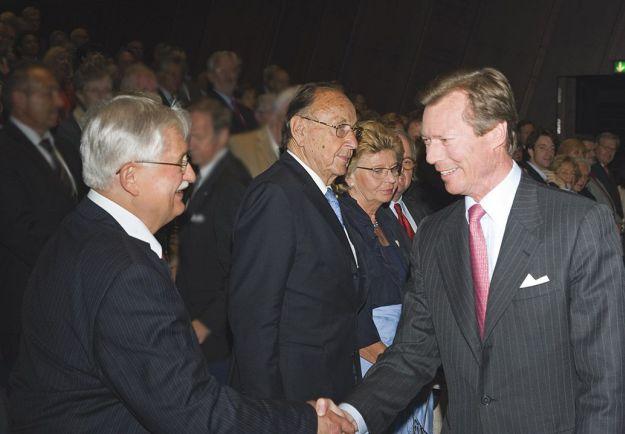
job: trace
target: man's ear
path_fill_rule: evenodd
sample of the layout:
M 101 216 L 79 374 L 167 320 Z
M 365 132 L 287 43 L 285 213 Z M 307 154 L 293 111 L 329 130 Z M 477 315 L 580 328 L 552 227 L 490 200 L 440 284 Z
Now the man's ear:
M 138 179 L 137 166 L 133 163 L 126 163 L 120 170 L 118 175 L 120 184 L 124 190 L 133 196 L 139 196 L 140 191 L 138 183 Z
M 300 143 L 303 143 L 303 139 L 305 135 L 305 124 L 304 119 L 296 115 L 291 118 L 290 122 L 290 126 L 291 134 L 295 141 L 298 146 L 301 146 Z
M 492 143 L 492 148 L 494 149 L 500 146 L 506 146 L 507 132 L 507 121 L 502 121 L 495 124 L 497 125 L 485 134 L 489 136 L 488 138 L 490 143 Z
M 230 131 L 226 128 L 222 128 L 222 129 L 216 132 L 216 136 L 217 146 L 218 149 L 225 147 L 228 142 L 230 135 Z

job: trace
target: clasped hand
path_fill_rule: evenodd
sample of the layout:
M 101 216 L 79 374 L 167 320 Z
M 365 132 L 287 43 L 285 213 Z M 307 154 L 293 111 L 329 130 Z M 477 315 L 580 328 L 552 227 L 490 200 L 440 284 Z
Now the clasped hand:
M 308 401 L 309 404 L 315 408 L 318 419 L 318 425 L 317 434 L 323 434 L 327 433 L 332 434 L 340 434 L 342 433 L 353 434 L 357 432 L 357 425 L 351 416 L 339 408 L 331 399 L 321 398 L 316 401 Z

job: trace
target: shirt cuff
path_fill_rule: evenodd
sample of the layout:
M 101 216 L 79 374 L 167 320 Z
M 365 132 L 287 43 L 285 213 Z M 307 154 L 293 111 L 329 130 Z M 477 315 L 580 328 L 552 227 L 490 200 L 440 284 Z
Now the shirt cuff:
M 356 408 L 351 405 L 347 403 L 341 403 L 339 406 L 340 409 L 348 413 L 356 422 L 358 426 L 358 434 L 368 434 L 368 430 L 364 419 L 360 413 Z

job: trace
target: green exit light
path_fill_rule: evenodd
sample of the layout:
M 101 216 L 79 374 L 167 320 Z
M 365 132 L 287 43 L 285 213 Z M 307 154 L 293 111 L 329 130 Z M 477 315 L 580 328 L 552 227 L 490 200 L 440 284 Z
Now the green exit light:
M 625 60 L 618 60 L 614 61 L 614 73 L 621 74 L 625 74 Z

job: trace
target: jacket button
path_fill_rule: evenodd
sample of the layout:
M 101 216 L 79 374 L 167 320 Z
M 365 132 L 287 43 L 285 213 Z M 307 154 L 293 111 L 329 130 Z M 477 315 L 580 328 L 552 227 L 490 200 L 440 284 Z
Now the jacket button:
M 487 406 L 491 403 L 492 399 L 491 397 L 487 395 L 483 395 L 481 399 L 481 404 L 485 406 Z

